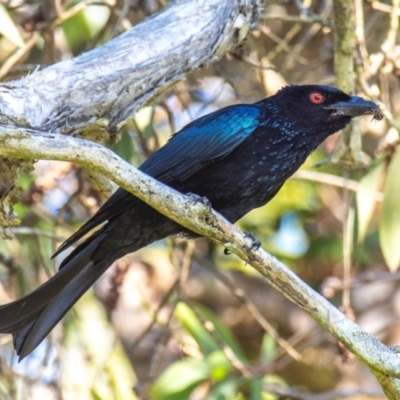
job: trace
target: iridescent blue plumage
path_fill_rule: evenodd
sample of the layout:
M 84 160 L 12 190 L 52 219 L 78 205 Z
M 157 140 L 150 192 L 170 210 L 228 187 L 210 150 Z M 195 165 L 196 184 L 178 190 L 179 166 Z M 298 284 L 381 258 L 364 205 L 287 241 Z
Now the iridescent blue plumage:
M 208 164 L 218 159 L 222 159 L 242 143 L 257 128 L 261 111 L 256 107 L 249 105 L 239 105 L 228 107 L 197 119 L 172 136 L 167 146 L 163 147 L 141 165 L 140 169 L 150 175 L 162 181 L 183 181 Z
M 194 121 L 175 134 L 166 145 L 151 156 L 140 168 L 144 172 L 184 193 L 194 193 L 208 198 L 214 208 L 233 223 L 252 209 L 266 204 L 277 192 L 289 176 L 297 170 L 311 152 L 328 136 L 345 127 L 354 116 L 376 113 L 377 107 L 374 103 L 355 97 L 351 97 L 337 89 L 324 86 L 288 86 L 275 95 L 251 105 L 236 105 L 224 108 Z M 103 223 L 103 227 L 89 237 L 65 258 L 58 273 L 34 292 L 23 298 L 0 308 L 0 332 L 13 333 L 15 349 L 22 359 L 32 351 L 79 298 L 115 260 L 156 240 L 178 233 L 192 234 L 121 188 L 116 193 L 104 204 L 98 212 L 60 247 L 56 254 L 68 248 L 92 229 Z

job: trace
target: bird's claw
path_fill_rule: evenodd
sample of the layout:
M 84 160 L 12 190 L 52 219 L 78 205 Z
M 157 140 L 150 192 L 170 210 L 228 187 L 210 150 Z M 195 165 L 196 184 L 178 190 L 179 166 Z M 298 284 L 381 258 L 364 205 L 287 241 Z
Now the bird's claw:
M 254 236 L 251 232 L 245 232 L 245 238 L 249 238 L 251 241 L 250 251 L 251 250 L 258 250 L 261 246 L 261 241 Z
M 246 232 L 244 233 L 245 238 L 249 238 L 251 241 L 250 250 L 258 250 L 261 246 L 261 241 L 256 238 L 255 237 L 251 232 Z M 227 248 L 224 249 L 224 254 L 227 255 L 229 255 L 233 253 Z
M 212 206 L 210 201 L 209 201 L 207 197 L 201 196 L 194 193 L 186 193 L 186 196 L 190 197 L 192 200 L 194 204 L 199 203 L 200 203 L 206 206 L 209 212 L 210 211 L 212 210 Z

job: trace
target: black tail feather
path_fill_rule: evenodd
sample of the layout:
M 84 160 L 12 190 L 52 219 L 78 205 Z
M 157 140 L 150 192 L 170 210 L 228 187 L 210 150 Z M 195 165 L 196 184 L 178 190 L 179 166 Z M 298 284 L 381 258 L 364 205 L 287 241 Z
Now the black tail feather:
M 93 251 L 97 248 L 104 238 L 104 233 L 88 239 L 84 250 L 76 253 L 75 257 L 71 257 L 61 270 L 32 293 L 18 300 L 0 307 L 0 333 L 12 333 L 14 338 L 14 346 L 21 359 L 35 348 L 73 305 L 80 296 L 91 286 L 110 264 L 113 260 L 108 260 L 95 265 L 90 259 Z M 39 329 L 40 324 L 44 325 Z
M 123 217 L 109 221 L 103 228 L 93 234 L 71 252 L 63 261 L 58 272 L 44 284 L 30 294 L 18 300 L 0 307 L 0 333 L 13 333 L 14 347 L 21 360 L 34 350 L 74 304 L 95 282 L 115 260 L 150 243 L 179 232 L 183 229 L 144 204 L 147 218 L 137 225 L 137 229 L 134 234 L 126 235 L 132 224 L 131 219 Z M 157 229 L 148 229 L 149 225 L 155 225 Z
M 22 347 L 24 343 L 25 339 L 35 322 L 35 320 L 34 320 L 24 325 L 20 330 L 13 334 L 13 345 L 18 355 L 20 354 Z
M 35 320 L 18 332 L 15 336 L 14 342 L 17 353 L 21 360 L 36 348 L 54 327 L 77 301 L 95 282 L 104 272 L 109 266 L 109 262 L 105 262 L 97 264 L 90 262 L 51 300 L 38 315 Z

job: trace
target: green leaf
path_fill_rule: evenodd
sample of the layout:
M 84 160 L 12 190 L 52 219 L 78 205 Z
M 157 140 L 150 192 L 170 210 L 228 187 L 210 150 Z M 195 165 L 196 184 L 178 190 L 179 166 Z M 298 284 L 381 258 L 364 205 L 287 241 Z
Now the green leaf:
M 350 242 L 349 247 L 350 254 L 352 261 L 354 257 L 354 249 L 356 249 L 358 233 L 358 216 L 355 202 L 351 200 L 351 204 L 349 209 L 346 223 L 345 227 L 346 231 L 346 236 L 347 234 Z
M 385 158 L 379 158 L 373 162 L 366 173 L 360 181 L 356 196 L 357 211 L 358 233 L 358 243 L 362 242 L 365 236 L 367 229 L 375 210 L 376 202 L 376 194 L 380 187 L 385 169 Z
M 273 375 L 269 374 L 263 377 L 263 383 L 268 384 L 275 384 L 281 386 L 287 386 L 287 384 L 284 380 L 284 379 L 277 375 Z M 278 396 L 267 391 L 268 390 L 263 390 L 262 395 L 262 399 L 265 400 L 278 400 Z
M 274 360 L 276 353 L 276 342 L 274 338 L 270 335 L 266 333 L 265 332 L 263 339 L 260 352 L 260 359 L 263 364 L 269 364 Z
M 136 113 L 134 118 L 137 125 L 140 130 L 143 131 L 152 123 L 154 115 L 154 108 L 152 107 L 145 107 L 141 109 Z
M 187 400 L 194 388 L 206 380 L 210 378 L 210 369 L 208 363 L 204 360 L 199 360 L 188 359 L 176 362 L 171 366 L 159 377 L 150 390 L 150 394 L 153 399 L 162 400 Z
M 213 324 L 214 329 L 216 333 L 220 339 L 226 346 L 230 347 L 233 352 L 238 359 L 244 364 L 248 364 L 249 362 L 236 339 L 229 330 L 220 320 L 219 318 L 215 316 L 212 312 L 204 307 L 199 306 L 199 309 L 202 315 Z
M 97 392 L 96 390 L 92 388 L 90 391 L 90 393 L 92 400 L 105 400 L 105 398 L 98 393 Z
M 116 344 L 113 349 L 113 350 L 108 359 L 105 368 L 108 384 L 113 394 L 113 400 L 133 400 L 137 399 L 132 389 L 134 387 L 136 380 L 131 364 L 120 344 Z
M 251 400 L 263 400 L 263 379 L 261 378 L 257 378 L 259 379 L 252 379 L 250 387 L 251 387 Z
M 76 55 L 83 51 L 85 46 L 92 36 L 92 34 L 88 22 L 84 13 L 80 12 L 71 18 L 62 23 L 62 28 L 69 46 L 74 55 Z
M 175 315 L 180 322 L 183 326 L 198 344 L 203 354 L 207 355 L 219 349 L 218 345 L 211 335 L 204 326 L 202 322 L 198 318 L 194 312 L 185 303 L 181 302 L 176 306 Z
M 235 399 L 235 396 L 237 391 L 239 380 L 240 379 L 232 377 L 225 380 L 215 385 L 207 396 L 207 400 L 231 400 Z
M 211 376 L 214 381 L 220 381 L 224 379 L 232 369 L 232 365 L 230 361 L 222 350 L 218 350 L 210 354 L 206 359 L 209 365 Z
M 109 8 L 102 5 L 90 5 L 86 7 L 82 12 L 88 24 L 89 30 L 92 38 L 104 27 L 107 22 L 109 18 L 110 12 Z
M 379 227 L 379 234 L 382 251 L 389 268 L 392 272 L 397 270 L 400 264 L 400 183 L 399 179 L 400 163 L 400 151 L 398 150 L 394 155 L 390 163 L 384 187 L 384 199 L 382 205 L 381 215 Z
M 112 148 L 117 154 L 125 160 L 131 163 L 132 162 L 132 158 L 135 152 L 135 148 L 134 147 L 132 138 L 129 132 L 125 129 L 122 133 L 121 138 L 118 142 L 113 145 Z
M 3 4 L 0 3 L 0 34 L 7 38 L 10 41 L 18 47 L 21 48 L 25 46 L 24 40 L 22 38 L 19 32 L 17 27 L 6 9 Z

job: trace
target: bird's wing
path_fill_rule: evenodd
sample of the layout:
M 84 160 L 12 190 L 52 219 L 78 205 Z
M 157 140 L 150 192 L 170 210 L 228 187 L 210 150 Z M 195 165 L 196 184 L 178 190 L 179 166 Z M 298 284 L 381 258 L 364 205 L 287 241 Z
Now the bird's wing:
M 141 165 L 140 170 L 165 183 L 185 180 L 207 164 L 225 157 L 250 135 L 257 127 L 259 116 L 259 110 L 253 105 L 235 105 L 217 111 L 200 118 L 194 121 L 172 136 L 169 142 L 155 153 Z
M 111 218 L 116 216 L 123 212 L 125 208 L 130 206 L 137 198 L 130 193 L 121 188 L 119 188 L 102 206 L 92 218 L 91 218 L 84 224 L 72 235 L 66 240 L 60 246 L 53 255 L 52 259 L 75 243 L 93 229 Z
M 258 125 L 259 109 L 250 105 L 233 105 L 202 117 L 190 123 L 172 137 L 166 145 L 161 148 L 142 164 L 139 169 L 149 175 L 167 184 L 173 181 L 183 181 L 207 164 L 225 157 L 250 135 Z M 60 246 L 53 256 L 54 257 L 72 245 L 95 227 L 120 214 L 138 199 L 123 189 L 119 188 L 98 211 L 94 216 Z

